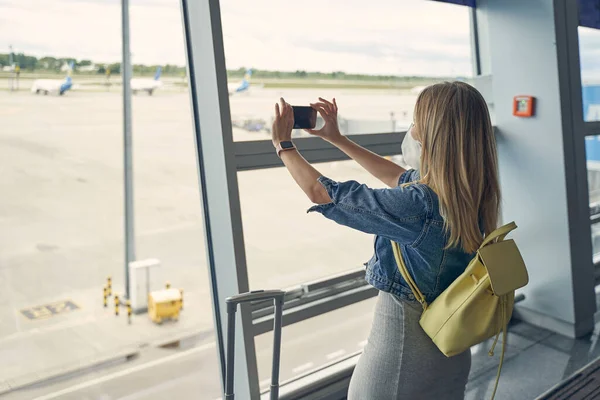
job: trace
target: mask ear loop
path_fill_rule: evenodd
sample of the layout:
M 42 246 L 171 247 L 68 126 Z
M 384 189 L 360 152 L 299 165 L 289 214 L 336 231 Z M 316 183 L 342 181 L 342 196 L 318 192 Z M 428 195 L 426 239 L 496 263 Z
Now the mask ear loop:
M 414 122 L 412 122 L 409 126 L 406 132 L 406 135 L 412 135 L 412 130 L 414 126 Z
M 413 136 L 414 141 L 418 144 L 420 151 L 420 156 L 419 171 L 421 174 L 422 169 L 423 153 L 423 148 L 422 141 L 418 140 Z M 410 133 L 412 136 L 412 130 L 414 127 L 414 121 L 410 126 Z M 420 181 L 423 181 L 424 176 L 420 176 Z

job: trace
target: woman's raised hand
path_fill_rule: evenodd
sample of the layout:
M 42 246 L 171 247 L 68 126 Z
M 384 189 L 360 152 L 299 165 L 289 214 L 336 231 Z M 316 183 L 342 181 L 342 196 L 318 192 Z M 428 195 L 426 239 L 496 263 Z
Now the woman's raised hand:
M 322 138 L 333 144 L 337 140 L 343 137 L 339 130 L 337 117 L 338 109 L 335 98 L 330 102 L 320 97 L 319 98 L 319 102 L 309 104 L 311 107 L 318 111 L 325 123 L 321 129 L 315 130 L 304 130 L 311 134 Z
M 274 146 L 277 146 L 280 142 L 291 140 L 292 131 L 294 124 L 294 118 L 292 106 L 282 98 L 280 98 L 280 103 L 275 103 L 275 118 L 272 127 L 272 141 Z

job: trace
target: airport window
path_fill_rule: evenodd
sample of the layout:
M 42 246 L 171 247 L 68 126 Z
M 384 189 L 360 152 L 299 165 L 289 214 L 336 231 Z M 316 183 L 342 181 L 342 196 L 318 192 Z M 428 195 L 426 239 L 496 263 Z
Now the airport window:
M 249 280 L 251 289 L 267 288 L 283 288 L 361 267 L 373 254 L 373 236 L 341 226 L 317 213 L 306 213 L 312 204 L 283 167 L 266 170 L 239 172 L 238 176 Z M 353 161 L 341 161 L 314 165 L 322 174 L 338 181 L 355 180 L 375 188 L 384 186 Z
M 283 328 L 282 335 L 280 382 L 284 383 L 355 355 L 362 351 L 367 339 L 373 316 L 373 310 L 376 299 L 374 298 L 300 322 Z M 273 336 L 271 332 L 255 337 L 255 341 L 259 378 L 259 384 L 262 391 L 269 389 L 271 370 L 272 344 Z M 344 333 L 343 338 L 338 334 L 342 329 Z
M 597 285 L 600 281 L 600 135 L 585 136 L 587 173 L 589 196 L 589 208 L 591 228 L 592 250 L 592 257 L 595 270 L 594 274 Z
M 579 37 L 579 47 L 581 71 L 583 106 L 583 113 L 584 121 L 588 122 L 593 121 L 600 121 L 600 31 L 597 29 L 582 27 L 578 27 Z
M 152 289 L 162 289 L 168 280 L 174 288 L 184 288 L 185 306 L 178 321 L 165 321 L 161 326 L 152 322 L 147 313 L 134 314 L 129 326 L 126 307 L 120 307 L 120 316 L 114 316 L 114 295 L 123 295 L 124 289 L 122 134 L 121 91 L 105 93 L 78 91 L 60 96 L 37 96 L 24 90 L 17 92 L 0 91 L 2 124 L 6 129 L 0 130 L 0 155 L 3 171 L 0 175 L 2 231 L 0 315 L 3 322 L 0 332 L 0 353 L 6 362 L 0 369 L 3 381 L 20 380 L 34 384 L 36 376 L 48 378 L 66 373 L 78 373 L 110 378 L 71 392 L 74 398 L 113 393 L 123 387 L 133 392 L 141 389 L 139 378 L 143 377 L 145 389 L 150 377 L 171 370 L 174 377 L 189 376 L 190 394 L 211 386 L 211 379 L 216 382 L 218 367 L 214 342 L 212 312 L 205 266 L 206 260 L 189 103 L 186 94 L 148 97 L 136 101 L 134 109 L 134 181 L 137 260 L 158 259 L 161 266 L 152 269 Z M 75 387 L 76 381 L 70 377 L 60 389 L 51 382 L 32 388 L 21 388 L 33 397 Z M 111 378 L 116 368 L 121 371 L 152 361 L 166 355 L 165 362 L 129 375 Z M 171 362 L 169 357 L 177 353 L 177 340 L 185 344 L 197 343 L 199 348 Z M 103 308 L 103 290 L 109 275 L 112 279 L 107 307 Z M 93 365 L 102 361 L 117 364 L 94 369 Z M 23 73 L 21 85 L 32 84 L 27 74 Z M 131 363 L 124 365 L 127 357 L 133 357 Z M 221 389 L 213 384 L 216 396 Z
M 175 384 L 180 398 L 216 398 L 222 395 L 210 293 L 194 140 L 187 84 L 179 2 L 166 0 L 130 5 L 133 76 L 133 181 L 136 258 L 149 273 L 151 290 L 166 288 L 183 289 L 183 309 L 177 320 L 160 320 L 157 311 L 132 313 L 130 325 L 127 306 L 120 305 L 116 316 L 115 295 L 124 295 L 123 129 L 119 2 L 100 3 L 51 0 L 47 11 L 57 26 L 70 26 L 39 36 L 39 12 L 33 7 L 0 6 L 0 12 L 9 21 L 0 32 L 21 32 L 22 38 L 0 57 L 2 85 L 0 114 L 4 130 L 0 131 L 0 153 L 4 162 L 0 183 L 3 228 L 0 233 L 5 250 L 1 252 L 0 353 L 7 362 L 0 369 L 0 390 L 17 381 L 26 383 L 10 390 L 23 392 L 25 397 L 139 396 L 141 392 L 167 398 Z M 424 86 L 440 80 L 469 79 L 471 72 L 468 9 L 434 2 L 306 3 L 300 8 L 264 0 L 249 7 L 243 1 L 221 3 L 234 141 L 268 140 L 274 101 L 283 96 L 294 105 L 307 104 L 319 96 L 338 99 L 341 131 L 346 134 L 401 133 L 411 122 L 415 98 Z M 250 288 L 286 288 L 337 274 L 355 274 L 373 254 L 373 236 L 343 228 L 319 215 L 304 213 L 310 204 L 283 168 L 238 172 Z M 284 327 L 281 381 L 295 378 L 360 351 L 368 333 L 373 299 L 367 299 Z M 336 161 L 316 165 L 325 175 L 337 180 L 354 179 L 374 187 L 382 186 L 352 161 Z M 261 388 L 269 376 L 270 332 L 255 337 Z M 342 342 L 330 324 L 337 319 L 349 331 Z M 325 41 L 306 26 L 309 21 L 327 31 Z M 28 48 L 26 33 L 33 33 L 40 46 Z M 300 22 L 291 24 L 276 15 L 292 14 Z M 357 25 L 357 14 L 370 15 Z M 257 25 L 256 17 L 270 22 Z
M 119 315 L 115 316 L 115 294 L 124 299 L 123 108 L 121 77 L 120 2 L 50 0 L 42 6 L 32 1 L 1 3 L 0 37 L 13 40 L 12 48 L 0 48 L 0 193 L 1 246 L 0 258 L 0 394 L 22 398 L 109 398 L 152 395 L 162 399 L 172 396 L 176 381 L 178 398 L 218 398 L 221 388 L 206 260 L 204 234 L 190 102 L 186 84 L 181 75 L 185 63 L 179 1 L 131 5 L 131 48 L 133 55 L 133 130 L 134 204 L 136 259 L 148 264 L 151 290 L 163 290 L 168 282 L 175 289 L 183 289 L 183 307 L 177 321 L 168 318 L 158 325 L 147 312 L 132 313 L 130 325 L 126 303 L 119 306 Z M 104 308 L 104 288 L 110 275 L 112 285 Z M 160 79 L 154 80 L 158 64 L 162 65 Z M 48 19 L 56 29 L 42 29 Z M 155 81 L 163 82 L 159 89 L 152 89 Z M 20 68 L 18 77 L 14 65 Z
M 437 81 L 461 79 L 469 81 L 472 74 L 469 23 L 470 8 L 436 2 L 418 1 L 345 2 L 340 0 L 325 3 L 314 0 L 298 5 L 285 2 L 256 1 L 248 8 L 242 0 L 221 2 L 221 10 L 226 62 L 228 69 L 228 85 L 234 141 L 268 140 L 274 112 L 274 104 L 281 96 L 293 105 L 308 105 L 320 96 L 329 99 L 335 97 L 338 103 L 340 128 L 344 134 L 364 134 L 397 132 L 405 130 L 411 122 L 416 97 L 423 87 Z M 305 131 L 295 130 L 294 137 L 309 136 Z M 257 18 L 263 19 L 265 23 L 256 23 Z M 369 17 L 357 19 L 356 14 Z

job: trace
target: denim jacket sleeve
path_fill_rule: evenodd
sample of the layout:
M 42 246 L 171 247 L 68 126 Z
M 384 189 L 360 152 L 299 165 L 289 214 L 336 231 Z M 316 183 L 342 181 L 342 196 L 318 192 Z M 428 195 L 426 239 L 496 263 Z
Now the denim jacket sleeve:
M 402 244 L 413 244 L 421 235 L 428 212 L 428 206 L 429 202 L 425 191 L 417 185 L 387 189 L 373 189 L 355 181 L 337 182 L 322 176 L 318 180 L 326 190 L 333 202 L 311 207 L 308 212 L 316 211 L 339 224 L 353 228 L 363 232 L 378 235 Z M 403 184 L 404 175 L 399 181 Z

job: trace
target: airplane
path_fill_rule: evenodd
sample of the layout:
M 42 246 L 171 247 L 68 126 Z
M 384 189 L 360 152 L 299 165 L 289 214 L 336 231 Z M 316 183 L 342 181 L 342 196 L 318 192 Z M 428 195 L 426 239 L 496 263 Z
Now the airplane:
M 72 88 L 73 84 L 71 76 L 71 72 L 73 69 L 73 62 L 71 62 L 70 67 L 67 72 L 67 76 L 64 80 L 52 79 L 38 79 L 34 81 L 31 90 L 32 93 L 38 94 L 42 93 L 46 95 L 50 93 L 56 93 L 61 96 L 65 94 L 66 92 Z
M 152 95 L 154 91 L 162 86 L 162 82 L 160 80 L 161 71 L 161 67 L 159 66 L 156 71 L 155 75 L 153 79 L 145 78 L 131 78 L 131 85 L 132 93 L 136 94 L 140 91 L 146 91 L 150 95 Z
M 234 82 L 228 83 L 228 88 L 229 96 L 249 91 L 250 83 L 250 79 L 252 74 L 252 70 L 250 67 L 246 72 L 242 81 L 240 82 Z

